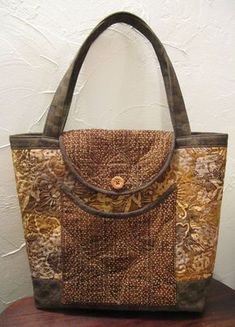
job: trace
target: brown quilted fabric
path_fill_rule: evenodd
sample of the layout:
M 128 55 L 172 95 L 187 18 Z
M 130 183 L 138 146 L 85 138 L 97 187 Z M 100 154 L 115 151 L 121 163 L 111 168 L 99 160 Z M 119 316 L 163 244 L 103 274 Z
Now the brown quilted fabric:
M 175 305 L 176 301 L 176 286 L 174 260 L 175 240 L 175 223 L 176 194 L 174 190 L 160 205 L 145 213 L 136 217 L 119 219 L 97 217 L 83 211 L 77 206 L 64 194 L 63 199 L 62 240 L 62 267 L 63 280 L 62 303 L 67 304 L 71 303 L 92 304 L 115 304 L 157 306 Z
M 85 181 L 97 187 L 108 190 L 112 190 L 111 180 L 116 176 L 121 177 L 124 181 L 124 189 L 131 190 L 149 181 L 153 177 L 158 174 L 170 153 L 174 139 L 172 132 L 164 131 L 146 131 L 124 130 L 113 130 L 92 129 L 88 130 L 83 130 L 64 132 L 61 141 L 65 149 L 65 154 L 68 157 L 79 176 Z

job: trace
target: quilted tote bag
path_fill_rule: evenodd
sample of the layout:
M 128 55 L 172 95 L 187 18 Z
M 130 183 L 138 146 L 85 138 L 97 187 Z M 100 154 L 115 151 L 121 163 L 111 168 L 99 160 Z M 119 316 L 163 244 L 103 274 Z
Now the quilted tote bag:
M 200 311 L 204 308 L 206 292 L 213 272 L 216 250 L 226 157 L 227 134 L 191 132 L 184 103 L 175 72 L 162 44 L 147 24 L 138 17 L 126 12 L 119 12 L 106 17 L 89 35 L 57 88 L 48 113 L 43 133 L 14 135 L 10 137 L 16 181 L 33 284 L 36 305 L 41 308 L 90 308 L 136 310 L 167 310 Z M 159 60 L 167 96 L 173 131 L 151 130 L 121 130 L 87 129 L 63 131 L 79 72 L 90 47 L 102 32 L 115 23 L 129 24 L 145 36 L 151 44 Z

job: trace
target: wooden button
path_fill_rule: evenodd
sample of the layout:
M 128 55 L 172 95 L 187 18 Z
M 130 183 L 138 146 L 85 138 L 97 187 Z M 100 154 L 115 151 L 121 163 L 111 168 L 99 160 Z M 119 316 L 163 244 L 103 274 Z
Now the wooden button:
M 120 176 L 116 176 L 112 178 L 111 183 L 111 184 L 113 188 L 119 190 L 117 189 L 121 189 L 124 185 L 124 179 Z

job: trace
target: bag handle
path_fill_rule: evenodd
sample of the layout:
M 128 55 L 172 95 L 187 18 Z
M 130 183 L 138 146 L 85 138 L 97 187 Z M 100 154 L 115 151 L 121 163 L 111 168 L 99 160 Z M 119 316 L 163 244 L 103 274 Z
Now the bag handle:
M 175 72 L 168 56 L 161 42 L 147 24 L 140 18 L 128 12 L 117 12 L 107 17 L 96 26 L 87 38 L 81 47 L 77 55 L 62 79 L 56 91 L 49 109 L 43 133 L 43 137 L 47 137 L 58 138 L 63 131 L 69 111 L 77 79 L 83 63 L 88 52 L 92 44 L 102 32 L 112 25 L 118 23 L 125 23 L 130 25 L 143 34 L 151 43 L 158 58 L 163 76 L 171 119 L 176 137 L 180 137 L 190 135 L 191 131 L 183 98 Z

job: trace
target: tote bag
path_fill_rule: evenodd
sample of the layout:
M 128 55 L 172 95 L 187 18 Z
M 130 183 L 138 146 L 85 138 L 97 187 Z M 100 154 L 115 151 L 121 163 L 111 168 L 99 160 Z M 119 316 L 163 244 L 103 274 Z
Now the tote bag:
M 125 12 L 119 12 L 106 17 L 89 35 L 59 85 L 50 106 L 43 133 L 14 135 L 10 139 L 18 193 L 36 304 L 39 308 L 91 308 L 131 310 L 167 310 L 200 311 L 204 308 L 206 293 L 214 268 L 226 157 L 227 135 L 218 133 L 201 133 L 191 132 L 185 106 L 175 72 L 162 44 L 147 24 L 135 15 Z M 132 26 L 149 40 L 159 61 L 165 87 L 172 124 L 174 131 L 122 129 L 118 130 L 90 129 L 63 131 L 68 114 L 77 78 L 88 51 L 92 44 L 104 30 L 115 23 L 124 23 Z

